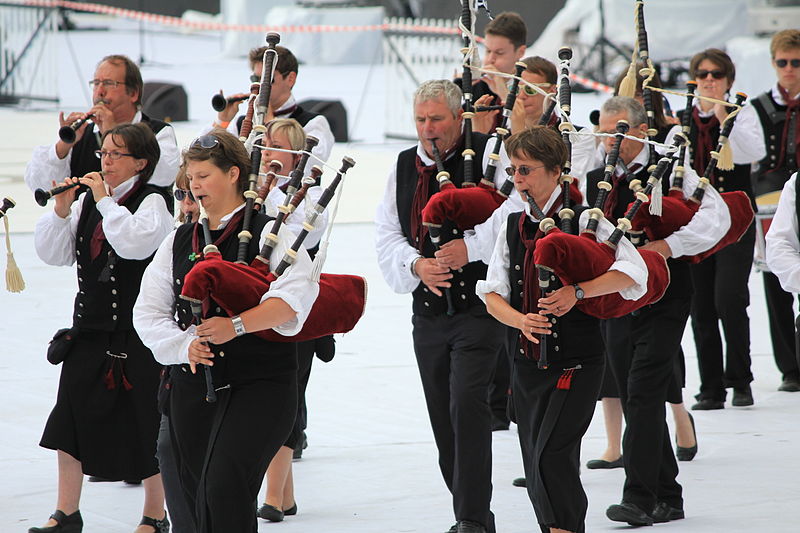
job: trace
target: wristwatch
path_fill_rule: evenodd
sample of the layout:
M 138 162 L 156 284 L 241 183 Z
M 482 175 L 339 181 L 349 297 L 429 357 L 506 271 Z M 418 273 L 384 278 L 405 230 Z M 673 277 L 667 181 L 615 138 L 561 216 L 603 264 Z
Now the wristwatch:
M 246 333 L 244 324 L 240 316 L 238 315 L 231 318 L 235 333 L 237 337 L 244 335 Z
M 575 290 L 575 296 L 578 301 L 584 299 L 585 295 L 584 290 L 576 283 L 577 284 L 573 284 L 573 286 Z

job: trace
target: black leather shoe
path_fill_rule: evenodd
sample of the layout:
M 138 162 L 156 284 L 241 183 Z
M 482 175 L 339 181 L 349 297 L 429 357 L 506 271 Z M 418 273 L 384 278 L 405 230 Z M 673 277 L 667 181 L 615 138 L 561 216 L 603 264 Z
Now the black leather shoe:
M 461 520 L 457 522 L 456 533 L 486 533 L 485 527 L 481 524 L 476 522 L 465 520 Z
M 29 528 L 28 533 L 82 533 L 83 521 L 79 510 L 69 515 L 67 515 L 58 509 L 49 517 L 57 522 L 57 525 L 45 527 L 35 527 Z
M 265 503 L 258 509 L 257 514 L 260 518 L 267 520 L 271 522 L 278 522 L 283 521 L 285 513 L 279 509 L 271 505 Z
M 624 463 L 621 455 L 619 458 L 613 461 L 608 461 L 600 459 L 589 460 L 586 464 L 587 469 L 611 469 L 620 468 L 624 467 Z
M 651 526 L 653 523 L 653 518 L 648 514 L 636 505 L 632 503 L 623 502 L 623 503 L 609 506 L 606 512 L 607 517 L 612 521 L 625 522 L 633 526 Z
M 680 461 L 690 461 L 694 458 L 697 453 L 698 449 L 698 444 L 694 420 L 691 414 L 689 414 L 689 418 L 692 426 L 695 443 L 695 445 L 691 447 L 682 447 L 678 445 L 677 440 L 677 434 L 676 437 L 676 458 Z
M 143 525 L 152 527 L 155 533 L 170 533 L 170 523 L 168 519 L 166 512 L 164 518 L 160 520 L 147 516 L 143 516 L 141 520 L 139 525 Z
M 691 410 L 713 410 L 724 409 L 724 401 L 707 398 L 703 398 L 693 405 L 692 404 Z
M 784 379 L 778 389 L 778 391 L 785 392 L 800 392 L 800 380 L 793 378 Z
M 738 407 L 751 406 L 755 403 L 753 398 L 751 389 L 749 385 L 746 386 L 741 388 L 734 388 L 731 404 Z
M 524 477 L 520 477 L 513 480 L 512 481 L 512 485 L 516 487 L 520 487 L 525 488 L 526 486 L 526 478 Z
M 298 510 L 296 502 L 295 502 L 292 507 L 283 510 L 284 515 L 287 516 L 292 516 L 296 515 Z
M 655 507 L 651 514 L 654 523 L 663 523 L 676 520 L 683 519 L 686 517 L 683 509 L 675 508 L 664 502 L 659 502 Z

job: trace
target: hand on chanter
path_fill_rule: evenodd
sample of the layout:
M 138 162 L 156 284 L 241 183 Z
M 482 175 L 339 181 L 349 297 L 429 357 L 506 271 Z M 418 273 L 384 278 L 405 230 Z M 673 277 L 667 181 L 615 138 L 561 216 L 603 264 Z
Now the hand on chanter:
M 539 299 L 540 314 L 544 315 L 551 314 L 559 317 L 569 312 L 578 300 L 575 294 L 575 287 L 568 285 L 548 294 L 544 297 Z
M 542 315 L 534 313 L 522 314 L 522 312 L 519 316 L 517 327 L 528 340 L 537 344 L 540 342 L 536 335 L 547 334 L 551 334 L 550 323 L 548 318 Z

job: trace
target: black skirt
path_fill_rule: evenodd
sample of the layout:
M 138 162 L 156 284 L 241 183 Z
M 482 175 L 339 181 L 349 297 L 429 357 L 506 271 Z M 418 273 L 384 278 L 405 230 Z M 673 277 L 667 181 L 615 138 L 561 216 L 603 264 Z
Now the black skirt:
M 83 473 L 113 480 L 132 479 L 144 479 L 159 472 L 155 455 L 160 416 L 156 404 L 160 367 L 134 330 L 112 332 L 81 331 L 62 365 L 57 400 L 46 424 L 40 443 L 42 447 L 66 452 L 81 462 Z

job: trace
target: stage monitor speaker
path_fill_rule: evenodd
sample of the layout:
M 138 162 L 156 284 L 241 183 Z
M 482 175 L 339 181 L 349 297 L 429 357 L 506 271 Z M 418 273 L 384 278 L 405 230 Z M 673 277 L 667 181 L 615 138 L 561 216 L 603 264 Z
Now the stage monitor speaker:
M 329 123 L 336 142 L 349 142 L 348 132 L 347 112 L 340 100 L 319 100 L 309 99 L 298 103 L 304 110 L 323 115 Z
M 162 82 L 149 82 L 144 84 L 142 98 L 142 104 L 143 112 L 149 116 L 166 122 L 183 121 L 188 121 L 188 101 L 186 92 L 182 86 L 170 83 Z

